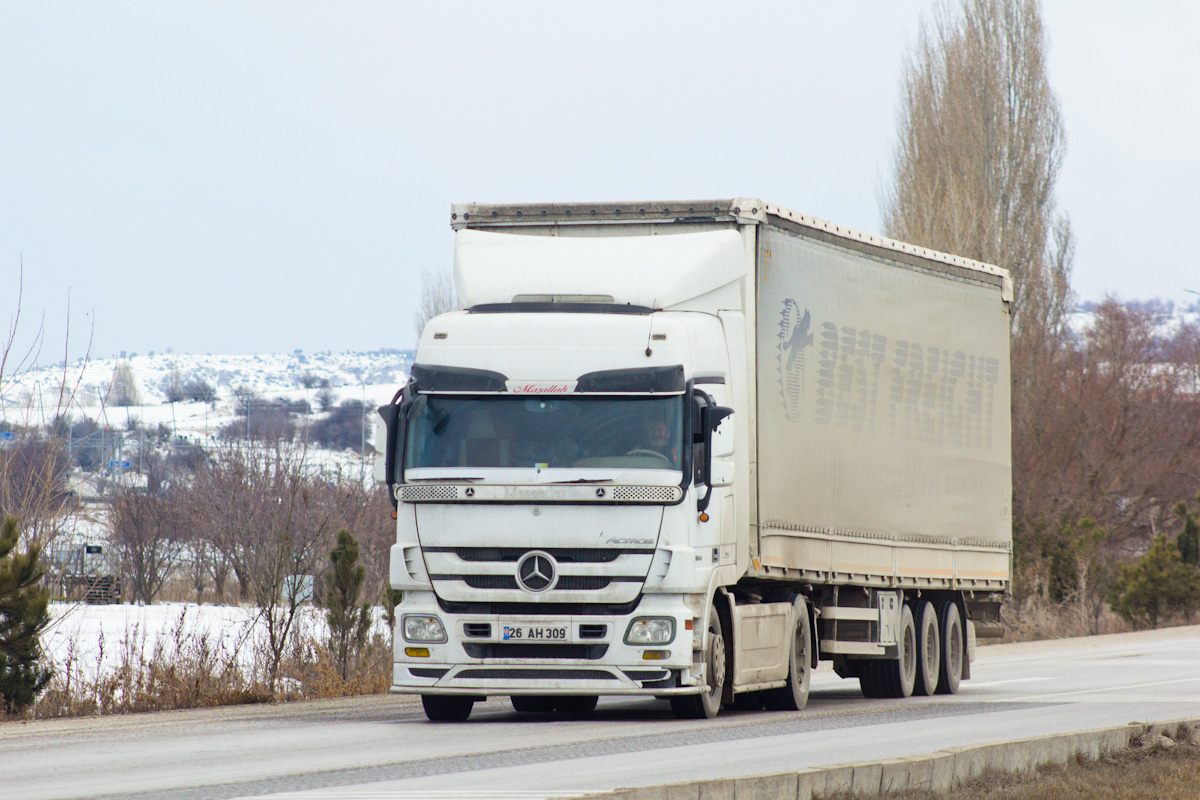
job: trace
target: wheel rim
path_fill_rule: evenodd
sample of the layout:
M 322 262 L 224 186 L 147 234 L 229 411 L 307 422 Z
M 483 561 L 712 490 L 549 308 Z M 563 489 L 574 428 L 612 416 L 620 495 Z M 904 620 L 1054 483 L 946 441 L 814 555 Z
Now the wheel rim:
M 916 653 L 915 630 L 910 628 L 905 631 L 903 654 L 902 655 L 902 666 L 905 676 L 915 676 L 916 662 Z
M 709 695 L 719 695 L 724 684 L 725 674 L 725 649 L 722 635 L 718 631 L 709 630 L 712 637 L 712 643 L 710 649 L 710 657 L 708 667 L 709 677 L 707 682 Z
M 949 667 L 951 676 L 956 676 L 961 674 L 962 662 L 962 645 L 961 638 L 956 619 L 952 624 L 948 626 L 947 659 L 947 666 Z
M 809 640 L 808 634 L 802 621 L 797 623 L 794 644 L 794 667 L 797 679 L 795 683 L 797 687 L 805 687 L 809 684 L 810 668 L 807 650 L 808 650 Z
M 936 611 L 932 604 L 927 604 L 922 617 L 929 623 L 925 626 L 925 663 L 923 667 L 923 690 L 925 694 L 933 694 L 939 681 L 940 675 L 943 645 L 941 640 Z

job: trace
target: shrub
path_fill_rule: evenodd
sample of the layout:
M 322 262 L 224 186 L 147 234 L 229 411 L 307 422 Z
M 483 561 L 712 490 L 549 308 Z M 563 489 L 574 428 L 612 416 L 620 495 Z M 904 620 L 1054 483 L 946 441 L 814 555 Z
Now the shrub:
M 342 680 L 347 680 L 352 665 L 357 663 L 371 628 L 370 604 L 361 601 L 366 569 L 359 561 L 359 544 L 349 531 L 342 529 L 337 532 L 337 543 L 330 554 L 331 567 L 324 576 L 327 589 L 322 603 L 330 633 L 328 647 Z
M 23 554 L 17 550 L 19 536 L 18 519 L 7 515 L 0 527 L 0 703 L 5 713 L 19 713 L 32 704 L 50 681 L 53 672 L 41 664 L 42 654 L 39 636 L 50 622 L 48 610 L 50 592 L 41 584 L 46 571 L 40 560 L 41 548 L 32 543 Z
M 1181 615 L 1189 620 L 1200 605 L 1200 570 L 1183 562 L 1178 545 L 1160 533 L 1154 540 L 1148 552 L 1135 565 L 1122 565 L 1110 596 L 1110 602 L 1114 610 L 1136 628 L 1155 628 L 1159 623 Z
M 311 425 L 309 435 L 311 440 L 331 449 L 359 449 L 363 444 L 364 407 L 360 401 L 348 399 L 332 410 L 327 418 L 318 420 Z

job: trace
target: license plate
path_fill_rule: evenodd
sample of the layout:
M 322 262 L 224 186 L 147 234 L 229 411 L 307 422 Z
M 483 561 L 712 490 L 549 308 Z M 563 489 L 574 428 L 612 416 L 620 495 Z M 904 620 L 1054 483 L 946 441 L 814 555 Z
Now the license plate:
M 569 627 L 564 624 L 560 625 L 552 624 L 535 624 L 531 625 L 519 624 L 501 626 L 501 637 L 503 641 L 514 641 L 545 642 L 549 641 L 564 642 L 568 640 Z

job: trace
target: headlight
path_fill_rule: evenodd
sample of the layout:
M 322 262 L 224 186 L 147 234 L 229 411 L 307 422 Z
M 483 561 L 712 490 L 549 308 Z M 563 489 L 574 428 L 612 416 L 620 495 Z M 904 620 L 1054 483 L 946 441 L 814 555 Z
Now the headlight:
M 666 644 L 673 640 L 675 623 L 673 618 L 640 618 L 632 621 L 625 636 L 625 643 L 631 645 Z
M 435 616 L 411 615 L 404 615 L 402 619 L 403 636 L 407 641 L 439 643 L 445 642 L 447 638 L 445 629 L 439 618 Z

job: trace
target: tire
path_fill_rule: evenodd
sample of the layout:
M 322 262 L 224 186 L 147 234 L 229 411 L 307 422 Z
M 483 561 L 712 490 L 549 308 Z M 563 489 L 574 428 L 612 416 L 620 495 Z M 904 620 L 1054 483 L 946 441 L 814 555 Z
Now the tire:
M 917 667 L 917 636 L 911 608 L 908 604 L 903 604 L 901 614 L 901 625 L 898 641 L 898 653 L 895 658 L 880 660 L 865 661 L 863 675 L 860 679 L 864 695 L 870 697 L 902 698 L 911 696 L 915 687 Z
M 787 684 L 783 687 L 763 691 L 763 704 L 768 710 L 791 711 L 801 710 L 807 705 L 811 675 L 812 653 L 811 622 L 806 599 L 802 596 L 797 596 L 794 602 L 794 610 L 795 624 L 790 648 Z
M 422 695 L 422 704 L 427 718 L 432 721 L 460 722 L 464 721 L 469 717 L 475 701 L 473 697 L 463 696 Z
M 755 711 L 762 710 L 764 706 L 763 693 L 760 691 L 746 692 L 735 695 L 732 701 L 724 704 L 724 708 L 739 711 Z
M 932 696 L 939 682 L 942 661 L 940 628 L 937 613 L 933 604 L 925 600 L 916 600 L 911 607 L 916 624 L 916 642 L 917 648 L 916 671 L 916 680 L 913 693 L 920 696 Z
M 514 710 L 521 713 L 550 713 L 555 710 L 557 698 L 546 696 L 511 696 L 510 699 Z
M 586 715 L 594 711 L 598 703 L 598 696 L 592 695 L 577 695 L 575 696 L 562 696 L 554 698 L 554 706 L 558 712 L 570 715 Z
M 865 698 L 878 698 L 887 696 L 884 692 L 882 683 L 880 666 L 883 662 L 865 659 L 860 661 L 857 670 L 860 687 Z
M 680 719 L 710 719 L 715 717 L 720 709 L 726 681 L 726 657 L 723 628 L 715 606 L 711 606 L 708 615 L 704 655 L 707 684 L 700 693 L 695 695 L 673 696 L 670 701 L 673 713 Z
M 964 652 L 962 619 L 957 604 L 952 601 L 940 601 L 935 608 L 942 645 L 940 672 L 936 688 L 937 694 L 953 694 L 958 691 L 963 668 Z

